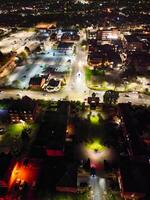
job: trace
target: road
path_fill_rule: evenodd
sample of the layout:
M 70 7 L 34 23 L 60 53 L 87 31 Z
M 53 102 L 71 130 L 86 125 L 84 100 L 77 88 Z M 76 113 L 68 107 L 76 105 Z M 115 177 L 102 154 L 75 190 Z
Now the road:
M 105 195 L 104 195 L 106 191 L 106 183 L 104 178 L 102 178 L 95 176 L 97 177 L 90 177 L 90 182 L 89 180 L 91 187 L 91 200 L 105 200 Z
M 118 103 L 124 103 L 131 102 L 132 104 L 139 105 L 150 105 L 150 95 L 142 94 L 139 95 L 138 93 L 131 92 L 129 93 L 120 93 L 119 96 Z
M 77 89 L 77 91 L 73 89 L 69 91 L 69 90 L 64 88 L 60 91 L 55 93 L 49 93 L 45 96 L 43 92 L 39 91 L 21 90 L 6 90 L 1 92 L 0 95 L 0 99 L 8 98 L 12 98 L 17 99 L 22 97 L 26 95 L 33 99 L 50 100 L 55 100 L 53 101 L 61 100 L 67 97 L 68 100 L 80 101 L 83 102 L 85 98 L 87 98 L 89 94 L 93 94 L 91 93 L 95 91 L 89 90 L 89 93 L 86 93 L 88 94 L 80 93 Z M 135 96 L 131 93 L 126 93 L 126 94 L 130 95 L 128 98 L 123 96 L 125 96 L 125 93 L 123 94 L 120 94 L 120 96 L 118 102 L 119 103 L 125 103 L 130 102 L 135 105 L 146 105 L 150 106 L 150 96 L 146 95 L 142 95 L 143 98 L 135 98 Z M 103 102 L 103 96 L 104 92 L 98 91 L 100 92 L 96 92 L 97 96 L 100 97 L 100 102 Z
M 84 73 L 84 66 L 86 65 L 87 61 L 87 56 L 86 52 L 83 51 L 80 46 L 80 45 L 79 41 L 76 45 L 76 52 L 77 52 L 74 60 L 72 64 L 72 69 L 69 81 L 66 87 L 65 87 L 63 92 L 69 94 L 73 92 L 75 94 L 72 96 L 77 96 L 83 98 L 83 96 L 89 92 L 89 90 L 87 86 L 86 85 Z

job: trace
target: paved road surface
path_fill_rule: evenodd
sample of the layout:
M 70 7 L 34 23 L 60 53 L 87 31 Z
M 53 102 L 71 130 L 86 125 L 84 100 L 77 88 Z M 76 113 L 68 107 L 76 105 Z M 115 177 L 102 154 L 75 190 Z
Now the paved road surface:
M 106 185 L 105 180 L 104 178 L 96 177 L 90 177 L 90 182 L 89 180 L 91 187 L 91 200 L 105 200 L 105 196 L 104 194 L 106 190 Z
M 95 91 L 87 89 L 85 94 L 82 90 L 81 94 L 80 91 L 72 89 L 70 90 L 65 88 L 60 91 L 55 93 L 47 93 L 47 96 L 45 96 L 45 93 L 40 91 L 21 90 L 7 90 L 0 92 L 0 99 L 9 98 L 13 98 L 15 99 L 20 98 L 26 95 L 30 97 L 31 98 L 36 99 L 51 100 L 58 101 L 56 100 L 61 100 L 67 97 L 68 100 L 73 100 L 77 101 L 78 100 L 83 102 L 85 98 L 86 98 Z M 132 93 L 126 93 L 122 94 L 121 92 L 118 102 L 120 103 L 124 103 L 131 102 L 132 104 L 139 105 L 150 105 L 150 96 L 146 95 L 142 95 L 142 98 L 139 98 L 137 94 L 136 98 L 135 95 Z M 96 92 L 97 96 L 100 97 L 100 102 L 103 102 L 103 96 L 104 92 L 98 91 L 100 92 Z M 130 97 L 125 97 L 125 95 L 126 94 Z

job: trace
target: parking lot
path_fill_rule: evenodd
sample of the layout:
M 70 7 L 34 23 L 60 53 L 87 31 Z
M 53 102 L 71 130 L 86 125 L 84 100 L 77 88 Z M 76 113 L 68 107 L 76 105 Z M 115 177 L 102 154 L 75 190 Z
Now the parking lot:
M 33 43 L 34 37 L 36 33 L 32 31 L 20 31 L 16 33 L 12 33 L 9 37 L 5 38 L 4 39 L 0 41 L 0 48 L 3 54 L 4 53 L 9 53 L 11 51 L 21 51 L 24 47 L 25 46 L 29 43 L 31 39 Z
M 50 49 L 49 50 L 38 52 L 40 53 L 36 53 L 29 56 L 24 65 L 19 66 L 14 70 L 12 74 L 10 74 L 6 83 L 7 87 L 8 86 L 16 87 L 21 89 L 26 88 L 28 88 L 29 84 L 30 78 L 36 76 L 46 75 L 50 74 L 55 76 L 56 77 L 61 74 L 62 75 L 69 72 L 71 68 L 71 64 L 73 57 L 73 55 L 71 51 L 66 51 Z

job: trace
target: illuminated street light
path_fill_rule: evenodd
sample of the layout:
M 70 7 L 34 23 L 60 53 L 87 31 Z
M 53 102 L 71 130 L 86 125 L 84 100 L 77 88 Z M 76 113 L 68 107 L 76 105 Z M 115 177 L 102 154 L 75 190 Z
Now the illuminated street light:
M 97 139 L 92 140 L 94 141 L 88 141 L 90 142 L 86 144 L 86 148 L 90 150 L 93 150 L 95 153 L 105 150 L 105 146 L 99 143 L 101 142 Z
M 20 122 L 24 125 L 25 125 L 25 121 L 24 120 L 20 120 Z
M 93 111 L 90 116 L 90 120 L 91 124 L 96 125 L 100 124 L 99 123 L 99 117 L 97 113 Z
M 26 123 L 24 120 L 20 120 L 21 125 L 22 123 L 23 128 L 25 128 L 27 124 Z

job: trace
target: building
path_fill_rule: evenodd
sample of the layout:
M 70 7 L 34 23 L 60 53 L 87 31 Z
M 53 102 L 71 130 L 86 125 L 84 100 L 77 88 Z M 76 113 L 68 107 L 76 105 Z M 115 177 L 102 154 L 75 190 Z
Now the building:
M 32 77 L 30 80 L 29 84 L 29 88 L 34 90 L 38 90 L 42 89 L 42 88 L 44 85 L 46 80 L 44 79 L 46 78 L 40 77 Z
M 59 51 L 63 50 L 61 51 L 73 50 L 74 46 L 74 44 L 72 43 L 64 42 L 60 42 L 57 47 L 57 50 L 61 50 Z
M 0 77 L 4 77 L 8 75 L 16 66 L 16 57 L 17 53 L 16 52 L 12 52 L 10 55 L 9 54 L 7 59 L 5 58 L 3 58 L 7 60 L 7 62 L 3 64 L 2 59 L 0 62 Z
M 56 187 L 56 191 L 60 192 L 64 192 L 75 193 L 77 192 L 77 167 L 74 165 L 69 164 L 68 168 L 65 172 L 64 170 L 64 173 L 58 182 L 57 181 Z
M 50 35 L 50 40 L 55 41 L 57 41 L 57 33 L 55 32 Z
M 116 28 L 109 28 L 111 29 L 96 30 L 92 29 L 88 31 L 87 32 L 87 39 L 90 40 L 94 40 L 92 39 L 103 42 L 105 41 L 109 42 L 109 41 L 118 39 L 120 35 L 120 31 Z
M 99 67 L 103 66 L 108 67 L 113 67 L 117 66 L 117 65 L 122 63 L 119 53 L 115 51 L 114 47 L 115 46 L 106 44 L 104 45 L 92 44 L 90 45 L 89 46 L 89 51 L 88 60 L 88 64 L 93 67 Z
M 119 184 L 121 191 L 121 196 L 126 199 L 145 199 L 145 197 L 150 197 L 150 192 L 149 188 L 150 182 L 150 171 L 149 169 L 150 167 L 148 162 L 141 162 L 134 160 L 128 160 L 124 158 L 121 161 L 121 165 L 119 171 Z
M 126 149 L 129 156 L 131 158 L 145 159 L 145 157 L 148 157 L 150 152 L 149 148 L 147 148 L 147 143 L 149 138 L 148 137 L 145 143 L 145 141 L 146 137 L 144 140 L 143 133 L 143 127 L 146 127 L 146 124 L 149 124 L 149 120 L 147 118 L 149 117 L 147 117 L 149 113 L 144 112 L 144 114 L 141 113 L 140 115 L 144 117 L 145 117 L 145 119 L 143 123 L 141 120 L 139 121 L 135 114 L 136 112 L 131 105 L 132 104 L 119 104 L 118 107 L 121 120 L 122 131 L 122 135 L 125 143 L 126 145 Z M 146 131 L 148 131 L 147 128 Z M 140 123 L 140 127 L 139 125 Z
M 24 96 L 22 99 L 14 100 L 11 104 L 8 111 L 10 122 L 15 123 L 20 123 L 21 119 L 23 121 L 29 122 L 33 122 L 36 118 L 38 110 L 38 107 L 37 102 L 31 99 L 27 96 Z
M 40 42 L 31 42 L 28 46 L 24 47 L 28 49 L 29 53 L 31 53 L 38 50 L 39 48 L 40 50 Z
M 50 23 L 40 22 L 42 23 L 38 23 L 35 27 L 37 29 L 41 31 L 44 31 L 56 29 L 56 22 Z
M 59 159 L 63 157 L 64 157 L 65 140 L 67 127 L 67 118 L 69 106 L 67 102 L 60 102 L 58 106 L 55 102 L 54 106 L 54 108 L 52 104 L 52 108 L 49 108 L 55 110 L 53 111 L 47 111 L 45 114 L 43 122 L 41 125 L 37 135 L 37 137 L 35 141 L 35 145 L 41 147 L 41 149 L 44 149 L 45 153 L 49 158 L 53 157 L 57 157 Z M 41 138 L 41 134 L 42 132 L 42 136 Z
M 91 97 L 88 97 L 88 104 L 89 104 L 91 108 L 95 109 L 97 105 L 98 107 L 100 100 L 100 99 L 98 96 L 97 98 L 95 93 L 93 93 Z
M 124 47 L 129 51 L 140 51 L 144 50 L 145 45 L 143 45 L 145 44 L 136 37 L 138 36 L 130 35 L 126 35 L 124 36 L 125 42 Z
M 61 41 L 66 42 L 70 42 L 79 41 L 80 38 L 79 35 L 69 34 L 71 33 L 64 33 L 61 38 Z
M 59 91 L 61 88 L 61 80 L 57 79 L 52 79 L 54 78 L 50 79 L 48 83 L 45 88 L 46 91 L 48 92 Z
M 98 53 L 92 53 L 88 55 L 88 63 L 89 65 L 94 67 L 95 66 L 101 66 L 103 64 L 103 60 L 102 56 Z
M 120 32 L 117 30 L 119 29 L 113 28 L 110 29 L 100 30 L 97 31 L 97 40 L 104 41 L 108 41 L 116 39 L 118 39 Z
M 87 33 L 87 38 L 88 40 L 92 40 L 95 39 L 93 40 L 97 39 L 97 31 L 93 30 L 89 30 Z
M 126 144 L 127 151 L 130 157 L 136 156 L 140 154 L 140 149 L 138 145 L 139 144 L 138 141 L 137 130 L 135 126 L 134 125 L 133 120 L 131 114 L 132 108 L 130 104 L 119 104 L 119 106 L 118 106 L 121 119 L 121 124 L 123 132 L 124 141 L 125 141 L 127 145 Z
M 127 62 L 129 66 L 134 67 L 136 72 L 142 73 L 145 72 L 150 72 L 150 53 L 144 52 L 135 52 L 131 54 L 128 54 L 127 58 Z

